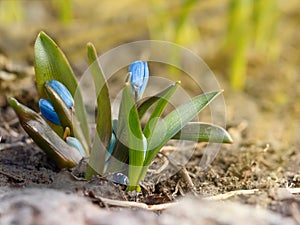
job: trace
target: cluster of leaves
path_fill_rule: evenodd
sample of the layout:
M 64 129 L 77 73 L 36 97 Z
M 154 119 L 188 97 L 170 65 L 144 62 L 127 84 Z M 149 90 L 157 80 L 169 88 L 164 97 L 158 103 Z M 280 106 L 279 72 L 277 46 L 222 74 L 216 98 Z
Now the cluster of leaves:
M 140 190 L 139 182 L 145 178 L 149 166 L 160 150 L 170 139 L 182 139 L 203 142 L 213 141 L 211 142 L 232 143 L 231 137 L 223 128 L 210 124 L 190 121 L 206 106 L 222 92 L 220 91 L 207 93 L 194 97 L 188 102 L 178 107 L 163 118 L 161 118 L 169 100 L 181 82 L 177 82 L 151 97 L 141 98 L 146 87 L 149 75 L 147 62 L 137 61 L 131 64 L 122 93 L 118 119 L 112 120 L 109 90 L 106 80 L 97 61 L 97 54 L 93 45 L 89 43 L 87 47 L 88 51 L 88 59 L 97 97 L 97 104 L 96 133 L 93 143 L 91 140 L 83 100 L 73 72 L 64 54 L 50 37 L 41 31 L 35 42 L 35 69 L 38 92 L 41 98 L 40 105 L 41 115 L 21 104 L 15 98 L 9 98 L 9 102 L 17 114 L 24 129 L 30 136 L 54 161 L 60 168 L 73 167 L 84 157 L 89 157 L 89 163 L 86 173 L 86 178 L 90 178 L 96 174 L 104 175 L 109 174 L 114 174 L 121 171 L 124 175 L 121 182 L 126 184 L 129 191 Z M 141 124 L 141 120 L 148 111 L 150 115 L 144 127 Z

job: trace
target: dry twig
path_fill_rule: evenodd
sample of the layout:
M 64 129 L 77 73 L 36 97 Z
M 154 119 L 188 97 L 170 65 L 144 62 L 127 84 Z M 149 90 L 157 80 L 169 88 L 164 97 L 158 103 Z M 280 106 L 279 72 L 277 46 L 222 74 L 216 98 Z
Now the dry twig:
M 239 195 L 249 195 L 257 193 L 260 190 L 258 189 L 252 189 L 250 190 L 239 190 L 233 191 L 218 195 L 207 197 L 203 198 L 205 199 L 212 200 L 225 200 L 234 196 Z M 287 190 L 292 194 L 300 194 L 300 188 L 281 188 Z
M 185 167 L 186 166 L 180 165 L 178 165 L 170 160 L 168 156 L 161 152 L 159 153 L 166 158 L 169 162 L 171 166 L 172 166 L 177 170 L 179 170 L 180 175 L 183 179 L 187 186 L 190 192 L 194 194 L 193 195 L 197 196 L 195 185 L 194 185 L 190 176 L 188 172 Z
M 174 202 L 155 205 L 148 205 L 144 203 L 128 201 L 116 200 L 105 198 L 98 196 L 93 195 L 93 197 L 103 203 L 106 207 L 111 206 L 123 207 L 134 208 L 138 208 L 153 211 L 159 211 L 164 210 L 177 205 L 180 203 L 178 202 Z M 250 190 L 238 190 L 218 195 L 203 198 L 203 199 L 208 200 L 225 200 L 237 195 L 250 195 L 259 192 L 259 189 L 252 189 Z M 287 189 L 293 194 L 296 194 L 300 193 L 300 188 L 296 188 L 290 189 L 291 188 Z M 88 195 L 90 194 L 86 193 L 84 194 Z M 300 214 L 296 214 L 297 217 Z
M 300 188 L 287 188 L 288 191 L 292 194 L 300 194 Z
M 169 160 L 168 159 L 164 157 L 165 160 L 164 161 L 162 167 L 161 165 L 159 169 L 148 169 L 148 172 L 152 174 L 158 174 L 162 173 L 163 170 L 168 167 L 169 163 Z
M 148 205 L 144 203 L 128 201 L 116 200 L 105 198 L 98 196 L 93 195 L 95 196 L 92 197 L 100 201 L 106 206 L 114 206 L 121 207 L 134 208 L 138 208 L 153 211 L 160 211 L 169 208 L 178 204 L 178 202 L 167 203 L 156 205 Z
M 12 174 L 5 172 L 0 170 L 0 174 L 4 175 L 9 178 L 10 178 L 18 182 L 22 182 L 25 181 L 21 178 Z
M 233 191 L 218 195 L 207 197 L 203 198 L 205 199 L 210 200 L 225 200 L 234 196 L 239 195 L 249 195 L 257 193 L 260 190 L 258 189 L 252 189 L 250 190 L 239 190 Z
M 182 166 L 179 172 L 181 176 L 184 180 L 186 183 L 189 190 L 195 195 L 197 195 L 195 185 L 194 185 L 190 176 L 188 172 L 184 166 Z

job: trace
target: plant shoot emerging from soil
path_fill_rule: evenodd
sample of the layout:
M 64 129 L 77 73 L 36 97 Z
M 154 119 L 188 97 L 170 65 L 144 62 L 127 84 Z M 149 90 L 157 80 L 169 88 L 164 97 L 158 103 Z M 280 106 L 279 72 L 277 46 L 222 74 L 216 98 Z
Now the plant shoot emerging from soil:
M 97 61 L 97 54 L 93 45 L 89 43 L 87 47 L 88 51 L 88 60 L 97 98 L 96 134 L 93 140 L 90 135 L 83 99 L 73 72 L 65 56 L 58 46 L 42 31 L 38 36 L 35 43 L 35 69 L 38 92 L 41 98 L 39 105 L 42 116 L 30 109 L 13 98 L 9 98 L 9 103 L 13 107 L 19 118 L 22 126 L 39 147 L 47 153 L 60 168 L 73 167 L 84 157 L 89 157 L 89 162 L 85 175 L 88 180 L 94 175 L 110 175 L 113 181 L 127 185 L 127 191 L 140 191 L 139 182 L 145 178 L 148 169 L 154 159 L 164 145 L 171 139 L 181 139 L 202 142 L 232 143 L 231 137 L 224 129 L 216 125 L 198 122 L 191 122 L 198 113 L 219 95 L 223 91 L 218 91 L 202 94 L 179 106 L 162 118 L 163 113 L 171 98 L 180 84 L 179 80 L 153 96 L 143 98 L 143 94 L 146 88 L 150 73 L 147 62 L 138 60 L 129 65 L 127 77 L 124 76 L 125 83 L 121 91 L 122 95 L 117 119 L 112 119 L 112 111 L 108 84 Z M 141 122 L 147 112 L 149 116 L 145 124 Z

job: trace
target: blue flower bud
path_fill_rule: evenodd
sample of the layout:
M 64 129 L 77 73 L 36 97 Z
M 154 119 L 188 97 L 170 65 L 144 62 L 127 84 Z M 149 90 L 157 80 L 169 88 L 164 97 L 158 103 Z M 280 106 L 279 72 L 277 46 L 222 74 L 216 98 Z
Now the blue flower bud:
M 57 92 L 57 93 L 60 97 L 66 104 L 69 108 L 72 108 L 74 104 L 74 101 L 72 96 L 68 89 L 60 82 L 56 80 L 53 80 L 49 82 L 48 81 L 46 82 L 53 90 Z
M 69 143 L 69 146 L 73 147 L 79 151 L 81 155 L 85 157 L 86 155 L 86 154 L 81 143 L 77 138 L 68 136 L 67 138 L 66 136 L 66 141 L 68 145 Z
M 46 119 L 53 123 L 57 125 L 60 125 L 60 123 L 58 115 L 55 111 L 55 110 L 52 104 L 49 100 L 44 99 L 40 99 L 39 102 L 39 107 L 42 114 Z
M 130 65 L 128 71 L 131 75 L 129 80 L 132 86 L 132 92 L 134 93 L 137 100 L 141 98 L 147 85 L 147 84 L 149 77 L 149 72 L 147 62 L 145 62 L 138 60 L 140 61 L 136 61 L 131 64 Z

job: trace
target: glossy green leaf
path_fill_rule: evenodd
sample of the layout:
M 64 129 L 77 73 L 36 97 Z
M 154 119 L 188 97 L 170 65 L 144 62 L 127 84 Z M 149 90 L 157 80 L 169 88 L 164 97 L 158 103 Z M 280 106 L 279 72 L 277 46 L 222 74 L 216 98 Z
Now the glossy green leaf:
M 173 89 L 175 88 L 173 87 L 177 85 L 177 82 L 168 87 L 162 91 L 153 96 L 147 97 L 137 102 L 137 107 L 140 120 L 141 119 L 151 106 L 154 104 Z
M 45 98 L 46 94 L 44 91 L 44 85 L 46 81 L 50 81 L 54 79 L 59 81 L 65 85 L 73 96 L 75 103 L 75 108 L 76 116 L 80 123 L 81 128 L 87 143 L 90 145 L 90 138 L 84 106 L 81 94 L 80 93 L 77 82 L 71 67 L 67 59 L 64 54 L 61 50 L 51 38 L 43 32 L 40 32 L 36 40 L 34 47 L 35 58 L 34 62 L 34 66 L 36 75 L 37 87 L 40 97 Z
M 129 181 L 128 190 L 132 191 L 133 190 L 139 190 L 139 179 L 143 164 L 145 152 L 144 153 L 145 148 L 143 140 L 143 133 L 141 127 L 138 113 L 136 107 L 135 102 L 132 96 L 129 83 L 126 84 L 123 90 L 118 121 L 118 134 L 122 134 L 124 129 L 127 136 L 123 136 L 127 138 L 121 138 L 122 143 L 129 148 L 129 164 L 128 175 Z
M 150 117 L 147 122 L 143 131 L 146 138 L 148 139 L 152 134 L 158 121 L 165 109 L 168 103 L 170 98 L 172 97 L 180 83 L 180 81 L 178 81 L 164 92 L 159 98 L 159 100 Z
M 199 142 L 206 142 L 225 143 L 231 143 L 233 142 L 231 137 L 227 131 L 223 128 L 219 126 L 207 123 L 199 122 L 190 122 L 182 128 L 177 134 L 172 137 L 172 139 L 189 140 Z
M 96 92 L 98 108 L 97 125 L 96 129 L 99 136 L 105 147 L 108 148 L 112 132 L 111 106 L 109 92 L 106 80 L 99 65 L 97 61 L 97 54 L 95 48 L 90 42 L 88 45 L 88 57 L 90 68 L 94 83 Z
M 143 131 L 145 136 L 147 139 L 147 141 L 152 138 L 152 135 L 155 128 L 159 120 L 167 105 L 169 100 L 173 95 L 180 84 L 182 82 L 178 81 L 177 82 L 167 88 L 155 96 L 151 97 L 142 103 L 138 109 L 140 114 L 140 119 L 144 114 L 153 104 L 157 102 L 157 105 L 156 105 L 147 122 Z M 141 172 L 140 177 L 140 181 L 146 173 L 148 168 L 144 167 Z M 147 158 L 148 152 L 148 148 L 146 152 L 145 158 Z
M 93 143 L 89 164 L 90 170 L 89 168 L 86 174 L 87 178 L 91 177 L 95 171 L 96 172 L 103 175 L 104 171 L 105 160 L 106 150 L 108 149 L 112 132 L 111 106 L 108 87 L 105 78 L 99 65 L 97 61 L 97 54 L 95 48 L 90 42 L 87 46 L 89 67 L 94 82 L 97 99 L 98 114 L 97 117 L 96 129 L 99 139 Z
M 74 148 L 70 146 L 59 137 L 51 128 L 41 116 L 29 108 L 21 104 L 14 98 L 9 98 L 8 101 L 17 114 L 19 118 L 21 124 L 24 129 L 28 134 L 41 149 L 45 151 L 50 158 L 54 161 L 59 168 L 72 168 L 80 161 L 82 157 L 80 153 Z
M 214 92 L 203 94 L 195 97 L 188 102 L 180 106 L 170 113 L 161 121 L 157 125 L 154 131 L 152 136 L 149 140 L 147 154 L 144 165 L 146 166 L 150 165 L 151 162 L 164 144 L 180 131 L 185 125 L 189 122 L 205 107 L 223 91 Z

